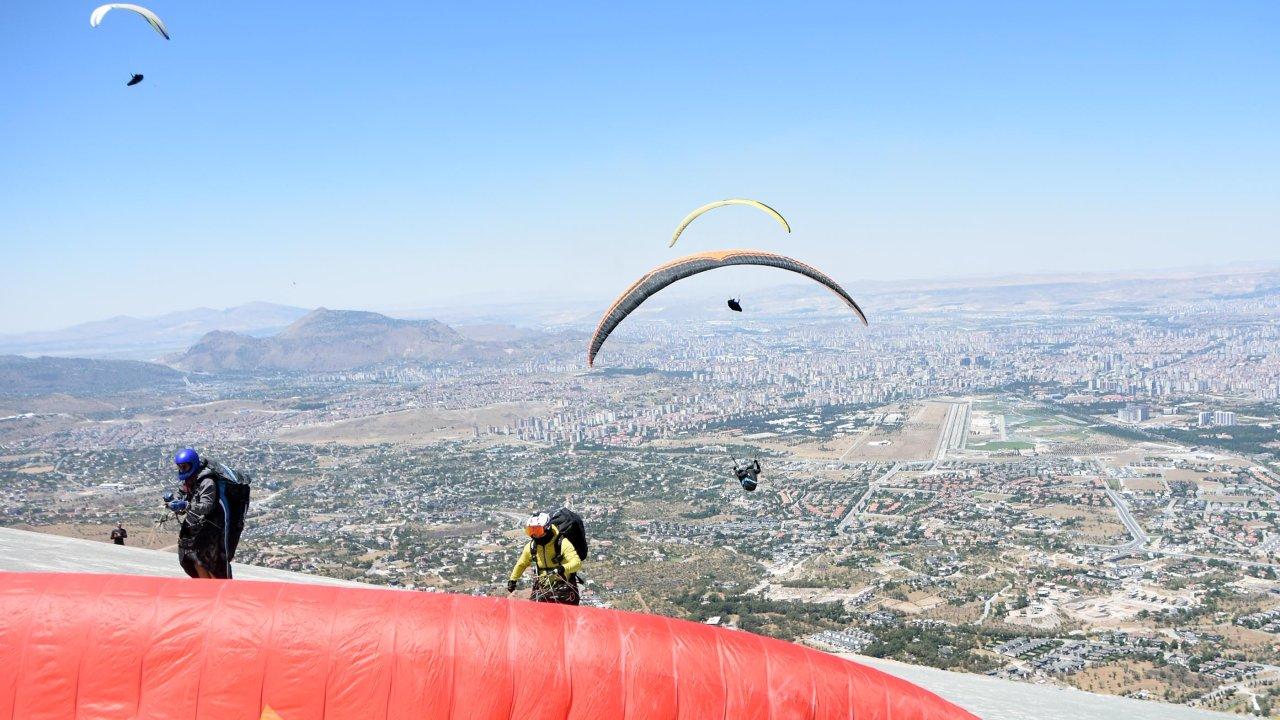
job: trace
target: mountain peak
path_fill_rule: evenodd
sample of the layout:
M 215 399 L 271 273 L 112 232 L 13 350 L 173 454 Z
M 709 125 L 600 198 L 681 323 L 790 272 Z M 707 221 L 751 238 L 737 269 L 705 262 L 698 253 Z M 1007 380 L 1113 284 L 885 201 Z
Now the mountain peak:
M 234 333 L 216 332 L 205 335 L 183 355 L 175 360 L 177 367 L 205 372 L 275 370 L 298 371 L 337 371 L 391 362 L 429 362 L 457 358 L 471 348 L 471 343 L 454 329 L 436 320 L 402 320 L 367 311 L 335 310 L 321 307 L 309 312 L 272 337 L 254 338 Z
M 465 339 L 452 328 L 436 320 L 402 320 L 369 311 L 335 310 L 322 307 L 316 309 L 294 322 L 277 336 L 282 339 L 329 338 L 336 336 L 353 336 L 365 337 L 371 334 L 400 333 L 421 334 L 423 339 L 435 342 L 460 343 Z

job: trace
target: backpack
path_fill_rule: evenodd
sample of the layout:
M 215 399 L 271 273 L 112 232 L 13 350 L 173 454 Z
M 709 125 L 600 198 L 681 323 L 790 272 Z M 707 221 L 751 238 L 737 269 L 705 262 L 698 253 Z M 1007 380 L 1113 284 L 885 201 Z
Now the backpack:
M 232 561 L 244 528 L 244 520 L 249 508 L 251 476 L 247 473 L 238 473 L 224 464 L 212 462 L 208 465 L 216 477 L 220 501 L 223 505 L 225 515 L 224 536 L 224 547 L 228 564 Z
M 551 522 L 557 529 L 560 535 L 557 539 L 556 554 L 560 556 L 559 538 L 568 539 L 573 545 L 578 554 L 579 558 L 584 560 L 588 557 L 589 549 L 584 522 L 582 517 L 568 508 L 562 507 L 550 513 Z

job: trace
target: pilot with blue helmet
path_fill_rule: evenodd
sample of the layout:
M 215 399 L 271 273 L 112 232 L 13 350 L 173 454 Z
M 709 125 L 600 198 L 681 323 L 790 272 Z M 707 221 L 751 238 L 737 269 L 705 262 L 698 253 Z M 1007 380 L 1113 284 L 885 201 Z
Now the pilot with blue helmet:
M 178 492 L 165 494 L 166 506 L 181 517 L 179 536 L 179 562 L 189 576 L 195 578 L 229 578 L 229 563 L 224 542 L 224 509 L 219 500 L 218 475 L 193 448 L 184 448 L 175 455 L 174 460 L 180 485 Z

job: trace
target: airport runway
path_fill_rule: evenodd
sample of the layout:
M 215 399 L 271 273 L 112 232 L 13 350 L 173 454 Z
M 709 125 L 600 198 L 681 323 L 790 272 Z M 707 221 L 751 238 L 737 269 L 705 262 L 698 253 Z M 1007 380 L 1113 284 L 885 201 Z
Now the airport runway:
M 1108 486 L 1104 491 L 1115 507 L 1121 521 L 1133 539 L 1128 543 L 1115 548 L 1120 552 L 1131 552 L 1141 549 L 1149 540 L 1148 536 L 1134 517 L 1122 496 Z

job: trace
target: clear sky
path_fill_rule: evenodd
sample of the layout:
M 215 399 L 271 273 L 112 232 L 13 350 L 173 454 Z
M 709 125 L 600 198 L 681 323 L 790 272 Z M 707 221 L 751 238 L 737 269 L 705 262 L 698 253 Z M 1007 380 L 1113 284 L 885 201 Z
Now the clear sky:
M 2 0 L 0 15 L 0 332 L 50 328 L 121 313 L 140 315 L 261 300 L 308 306 L 384 308 L 437 304 L 459 296 L 601 296 L 674 255 L 665 242 L 681 216 L 703 202 L 735 195 L 762 199 L 789 217 L 792 236 L 749 208 L 724 209 L 690 227 L 677 250 L 759 246 L 814 262 L 854 289 L 860 279 L 1280 262 L 1280 2 L 848 3 L 491 3 L 145 0 L 165 19 L 174 39 L 166 43 L 136 16 L 116 11 L 96 30 L 87 25 L 94 2 Z M 131 72 L 146 73 L 142 86 L 124 87 Z

